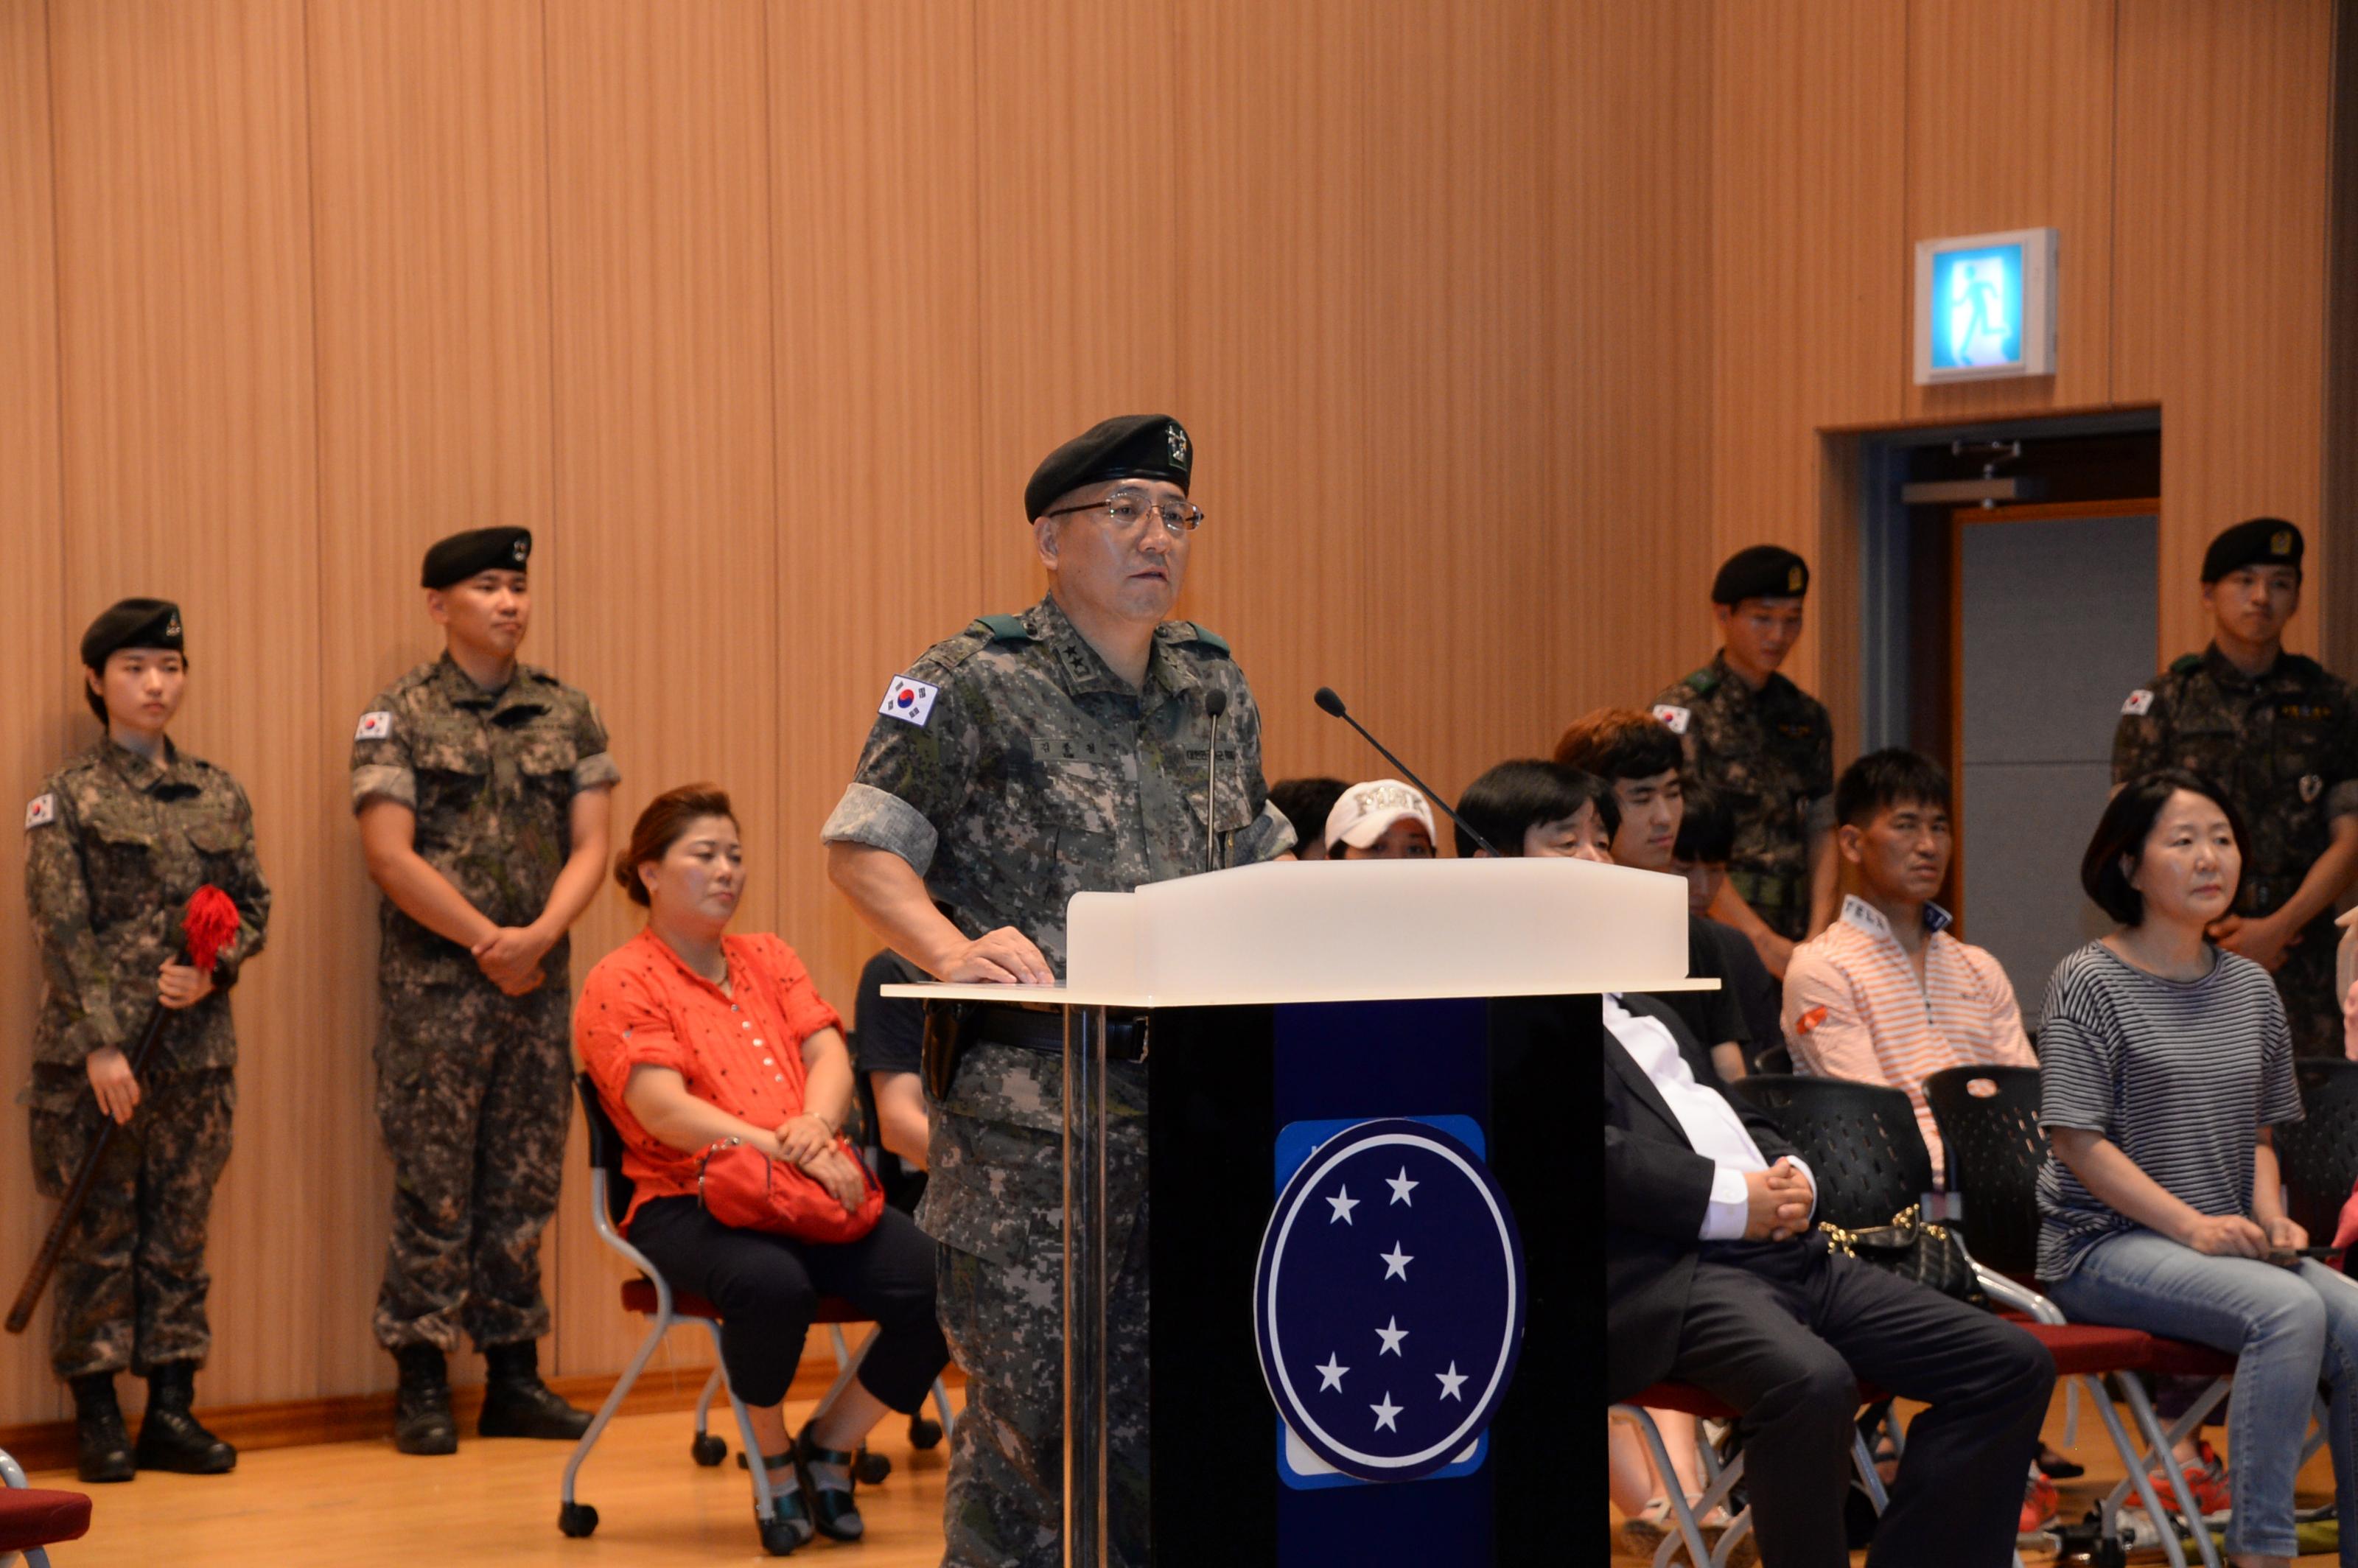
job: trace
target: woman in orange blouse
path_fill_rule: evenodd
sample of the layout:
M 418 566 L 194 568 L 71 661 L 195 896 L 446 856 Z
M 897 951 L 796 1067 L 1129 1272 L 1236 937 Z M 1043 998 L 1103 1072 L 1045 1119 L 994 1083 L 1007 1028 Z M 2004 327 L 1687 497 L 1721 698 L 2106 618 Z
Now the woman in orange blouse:
M 708 784 L 669 790 L 645 807 L 616 867 L 617 881 L 649 914 L 644 931 L 600 962 L 585 979 L 576 1014 L 576 1044 L 625 1144 L 623 1169 L 635 1189 L 622 1228 L 674 1287 L 711 1299 L 722 1311 L 721 1356 L 733 1390 L 748 1408 L 784 1519 L 848 1541 L 861 1534 L 849 1471 L 854 1450 L 888 1410 L 914 1412 L 949 1357 L 935 1309 L 935 1246 L 904 1213 L 887 1207 L 873 1230 L 852 1243 L 824 1244 L 721 1225 L 697 1197 L 700 1157 L 716 1141 L 734 1137 L 805 1171 L 850 1210 L 864 1198 L 863 1175 L 834 1142 L 854 1093 L 838 1013 L 819 997 L 795 951 L 774 935 L 725 935 L 745 884 L 739 829 L 727 795 Z M 791 1442 L 781 1409 L 820 1294 L 845 1297 L 881 1325 L 854 1380 Z

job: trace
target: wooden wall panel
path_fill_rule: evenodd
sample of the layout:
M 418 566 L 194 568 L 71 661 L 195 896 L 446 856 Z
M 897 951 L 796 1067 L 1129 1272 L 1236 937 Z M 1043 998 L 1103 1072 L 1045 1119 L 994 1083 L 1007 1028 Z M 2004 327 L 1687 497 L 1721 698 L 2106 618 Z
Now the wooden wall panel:
M 37 4 L 0 6 L 0 665 L 1 763 L 8 786 L 0 808 L 15 811 L 38 792 L 40 780 L 92 732 L 76 686 L 74 644 L 81 627 L 69 629 L 60 594 L 63 579 L 47 8 Z M 0 856 L 0 1080 L 12 1087 L 27 1080 L 41 979 L 22 892 L 22 838 L 11 833 Z M 49 1373 L 45 1315 L 33 1333 L 0 1344 L 0 1411 L 13 1417 L 60 1410 L 61 1392 Z M 31 1256 L 49 1218 L 48 1205 L 17 1203 L 0 1212 L 0 1271 L 10 1273 Z M 13 1108 L 0 1118 L 0 1167 L 12 1192 L 24 1193 L 30 1165 L 27 1118 Z
M 2290 643 L 2315 647 L 2318 608 L 2330 600 L 2335 542 L 2316 525 L 2321 499 L 2324 311 L 2333 6 L 2329 0 L 2294 0 L 2262 7 L 2218 7 L 2187 0 L 2148 0 L 2119 9 L 2114 397 L 2163 406 L 2160 657 L 2201 645 L 2208 633 L 2197 586 L 2201 552 L 2219 529 L 2250 515 L 2273 513 L 2302 523 L 2309 539 L 2308 612 L 2293 622 Z
M 827 0 L 773 0 L 770 12 L 771 200 L 776 364 L 778 680 L 784 724 L 775 842 L 758 846 L 758 867 L 778 885 L 784 935 L 803 954 L 822 990 L 849 1019 L 859 969 L 879 943 L 827 881 L 819 828 L 843 792 L 889 677 L 976 616 L 1030 601 L 978 600 L 980 562 L 1025 554 L 1020 504 L 982 493 L 973 12 L 962 0 L 908 0 L 848 8 Z
M 1911 0 L 1908 13 L 1906 231 L 1901 264 L 1912 269 L 1914 243 L 1921 239 L 2037 226 L 2061 229 L 2058 374 L 2050 377 L 1918 387 L 1909 365 L 1905 384 L 1907 416 L 1959 420 L 2002 417 L 2105 403 L 2110 395 L 2115 0 Z M 1902 346 L 1913 352 L 1912 319 Z M 1913 312 L 1912 273 L 1906 309 Z
M 368 1329 L 384 1261 L 392 1181 L 373 1113 L 377 895 L 364 873 L 345 790 L 352 726 L 373 695 L 441 647 L 416 586 L 420 557 L 432 540 L 468 527 L 513 523 L 548 538 L 552 487 L 543 48 L 539 0 L 430 0 L 391 6 L 366 0 L 313 0 L 308 21 L 319 366 L 320 578 L 332 609 L 321 627 L 322 704 L 313 730 L 329 789 L 305 805 L 326 855 L 318 912 L 338 952 L 331 1041 L 314 1068 L 314 1115 L 299 1131 L 307 1167 L 350 1166 L 352 1180 L 301 1187 L 303 1223 L 320 1236 L 318 1336 L 327 1391 L 352 1391 L 385 1382 L 390 1367 Z M 557 574 L 535 572 L 542 620 L 525 657 L 546 656 Z
M 243 975 L 235 1002 L 241 1044 L 239 1147 L 215 1199 L 211 1256 L 218 1381 L 254 1400 L 312 1393 L 324 1375 L 315 1336 L 317 1239 L 287 1200 L 319 1174 L 300 1129 L 313 1116 L 314 1057 L 337 1046 L 328 976 L 337 961 L 327 927 L 307 917 L 330 849 L 313 828 L 330 778 L 313 725 L 320 711 L 311 279 L 302 11 L 297 3 L 189 2 L 52 7 L 67 619 L 76 624 L 123 594 L 161 593 L 184 605 L 191 660 L 190 690 L 174 737 L 240 778 L 253 799 L 263 865 L 279 897 L 267 951 Z
M 787 607 L 773 592 L 778 575 L 766 26 L 761 0 L 602 0 L 551 7 L 547 15 L 549 168 L 557 517 L 549 535 L 565 610 L 552 628 L 542 605 L 541 656 L 600 704 L 624 780 L 614 795 L 617 844 L 646 800 L 672 784 L 708 779 L 731 789 L 757 872 L 738 917 L 744 930 L 779 930 L 785 903 L 772 849 L 780 840 L 775 773 L 785 744 L 778 652 Z M 619 1366 L 636 1333 L 614 1303 L 613 1281 L 626 1273 L 579 1217 L 580 1183 L 572 1180 L 552 1240 L 557 1365 L 567 1371 Z M 576 929 L 576 979 L 639 925 L 637 912 L 616 890 L 601 897 Z

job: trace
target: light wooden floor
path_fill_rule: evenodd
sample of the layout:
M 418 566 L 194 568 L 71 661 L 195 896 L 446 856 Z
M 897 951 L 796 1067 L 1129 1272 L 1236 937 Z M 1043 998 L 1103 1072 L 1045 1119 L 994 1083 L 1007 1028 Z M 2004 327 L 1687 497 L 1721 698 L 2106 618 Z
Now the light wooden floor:
M 767 1562 L 753 1530 L 750 1485 L 735 1462 L 736 1434 L 728 1433 L 731 1457 L 717 1469 L 698 1468 L 687 1454 L 693 1417 L 684 1411 L 620 1416 L 608 1429 L 581 1474 L 576 1496 L 598 1508 L 601 1519 L 593 1537 L 570 1541 L 557 1531 L 558 1487 L 570 1444 L 465 1437 L 455 1457 L 400 1456 L 386 1441 L 278 1449 L 242 1454 L 237 1471 L 219 1478 L 146 1474 L 123 1486 L 81 1487 L 70 1472 L 34 1474 L 33 1484 L 85 1490 L 94 1500 L 90 1535 L 53 1550 L 57 1568 L 354 1568 L 399 1563 L 444 1568 L 569 1568 Z M 946 1443 L 921 1454 L 909 1450 L 903 1419 L 889 1416 L 871 1443 L 893 1460 L 893 1474 L 880 1487 L 860 1490 L 868 1539 L 853 1547 L 819 1540 L 795 1554 L 795 1562 L 857 1568 L 932 1568 L 939 1562 Z M 812 1407 L 789 1403 L 789 1426 L 799 1427 Z

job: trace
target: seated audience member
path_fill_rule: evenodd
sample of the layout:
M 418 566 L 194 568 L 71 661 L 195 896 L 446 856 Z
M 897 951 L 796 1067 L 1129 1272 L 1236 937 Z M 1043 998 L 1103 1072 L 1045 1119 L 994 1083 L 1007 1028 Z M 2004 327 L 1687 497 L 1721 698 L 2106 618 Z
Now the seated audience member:
M 1682 818 L 1674 844 L 1670 870 L 1688 880 L 1690 912 L 1702 919 L 1721 952 L 1724 979 L 1736 998 L 1750 1039 L 1747 1069 L 1758 1072 L 1761 1056 L 1772 1049 L 1782 1052 L 1781 984 L 1760 959 L 1757 948 L 1743 933 L 1711 917 L 1709 911 L 1725 878 L 1734 839 L 1734 821 L 1717 793 L 1690 783 L 1684 786 Z
M 1623 1402 L 1659 1380 L 1693 1384 L 1745 1412 L 1747 1477 L 1761 1561 L 1777 1568 L 1847 1568 L 1844 1504 L 1861 1379 L 1930 1407 L 1916 1415 L 1866 1561 L 1870 1568 L 1948 1564 L 1974 1568 L 2008 1563 L 2019 1520 L 2022 1485 L 2056 1377 L 2048 1351 L 2014 1325 L 1811 1240 L 1814 1180 L 1764 1116 L 1736 1105 L 1685 1065 L 1677 1016 L 1650 998 L 1605 997 L 1606 1395 Z
M 1324 827 L 1329 814 L 1347 785 L 1339 779 L 1318 776 L 1282 780 L 1270 786 L 1269 798 L 1286 817 L 1295 833 L 1295 858 L 1303 861 L 1326 859 Z
M 675 1287 L 705 1296 L 722 1309 L 721 1355 L 732 1390 L 748 1408 L 782 1519 L 843 1541 L 861 1534 L 849 1467 L 862 1439 L 888 1410 L 914 1412 L 949 1357 L 936 1314 L 936 1247 L 905 1214 L 886 1206 L 873 1229 L 853 1242 L 819 1243 L 720 1224 L 698 1198 L 701 1155 L 719 1141 L 737 1138 L 806 1174 L 849 1211 L 861 1205 L 865 1175 L 836 1139 L 853 1098 L 851 1070 L 835 1011 L 817 995 L 799 957 L 778 936 L 726 935 L 746 884 L 739 831 L 728 795 L 709 784 L 668 790 L 646 806 L 616 865 L 617 881 L 649 913 L 644 931 L 602 959 L 586 979 L 576 1011 L 576 1045 L 625 1145 L 623 1170 L 636 1189 L 621 1227 Z M 881 1327 L 843 1392 L 790 1440 L 782 1407 L 820 1294 L 843 1296 Z
M 1671 873 L 1675 842 L 1683 814 L 1681 741 L 1659 719 L 1635 709 L 1606 708 L 1595 710 L 1573 723 L 1557 743 L 1555 761 L 1606 780 L 1615 796 L 1620 818 L 1611 844 L 1614 863 L 1651 871 Z M 1706 920 L 1689 913 L 1689 977 L 1720 981 L 1717 989 L 1668 993 L 1659 998 L 1679 1014 L 1695 1038 L 1708 1044 L 1715 1073 L 1725 1082 L 1744 1077 L 1752 1038 L 1728 979 L 1722 947 Z
M 1936 1184 L 1944 1181 L 1943 1149 L 1921 1086 L 1931 1074 L 1957 1065 L 2037 1066 L 2009 981 L 1994 956 L 1951 935 L 1949 914 L 1931 900 L 1946 880 L 1952 851 L 1949 780 L 1938 765 L 1920 754 L 1895 747 L 1858 758 L 1842 774 L 1835 792 L 1835 848 L 1855 887 L 1832 926 L 1796 947 L 1783 984 L 1783 1029 L 1798 1067 L 1812 1074 L 1897 1087 L 1909 1096 L 1931 1159 Z
M 913 1213 L 925 1181 L 929 1128 L 921 1079 L 925 1003 L 914 998 L 886 998 L 881 994 L 884 985 L 925 982 L 932 978 L 888 948 L 873 955 L 861 970 L 856 997 L 851 1050 L 853 1072 L 866 1075 L 875 1114 L 874 1136 L 884 1155 L 879 1173 L 892 1206 Z
M 2288 1563 L 2296 1551 L 2294 1488 L 2309 1411 L 2321 1381 L 2328 1386 L 2333 1474 L 2339 1497 L 2358 1497 L 2358 1458 L 2351 1436 L 2358 1413 L 2358 1293 L 2345 1276 L 2299 1254 L 2311 1239 L 2286 1213 L 2271 1128 L 2301 1118 L 2288 1019 L 2267 970 L 2208 941 L 2205 930 L 2233 908 L 2247 843 L 2241 817 L 2216 784 L 2180 769 L 2162 769 L 2129 780 L 2108 803 L 2081 865 L 2081 884 L 2119 928 L 2062 959 L 2048 986 L 2040 1040 L 2043 1126 L 2051 1151 L 2039 1180 L 2039 1279 L 2071 1319 L 2125 1326 L 2201 1343 L 2238 1357 L 2228 1417 L 2232 1503 L 2225 1549 L 2244 1567 Z M 2341 1560 L 2358 1563 L 2358 1532 L 2345 1533 Z
M 1436 855 L 1436 837 L 1431 808 L 1420 792 L 1402 782 L 1386 779 L 1351 784 L 1336 801 L 1326 817 L 1322 837 L 1326 859 L 1353 860 L 1383 859 L 1432 859 Z

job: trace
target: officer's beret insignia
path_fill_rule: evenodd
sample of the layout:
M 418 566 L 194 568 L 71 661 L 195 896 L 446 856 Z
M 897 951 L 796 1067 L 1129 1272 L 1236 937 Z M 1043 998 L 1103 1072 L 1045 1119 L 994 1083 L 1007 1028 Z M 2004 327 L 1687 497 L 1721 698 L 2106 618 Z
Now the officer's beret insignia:
M 2140 688 L 2132 692 L 2124 702 L 2121 711 L 2125 716 L 2142 716 L 2147 713 L 2152 706 L 2154 694 L 2150 689 Z
M 2269 545 L 2269 555 L 2279 557 L 2290 557 L 2293 550 L 2293 535 L 2289 529 L 2279 529 L 2272 535 Z
M 54 793 L 45 793 L 30 800 L 27 810 L 24 827 L 27 830 L 54 822 L 57 816 L 56 797 Z
M 176 609 L 172 611 L 163 634 L 168 638 L 179 638 L 183 635 L 179 614 Z
M 1691 710 L 1685 708 L 1668 704 L 1657 704 L 1650 710 L 1651 715 L 1673 733 L 1682 736 L 1687 732 L 1691 719 Z
M 1804 589 L 1806 582 L 1806 573 L 1801 566 L 1796 564 L 1789 567 L 1787 574 L 1787 588 L 1790 593 L 1800 594 Z
M 1170 422 L 1166 427 L 1166 439 L 1171 458 L 1174 463 L 1184 466 L 1189 463 L 1189 443 L 1187 435 L 1176 422 Z
M 2301 777 L 2299 783 L 2299 791 L 2303 804 L 2313 804 L 2322 793 L 2324 781 L 2320 775 L 2311 773 Z

